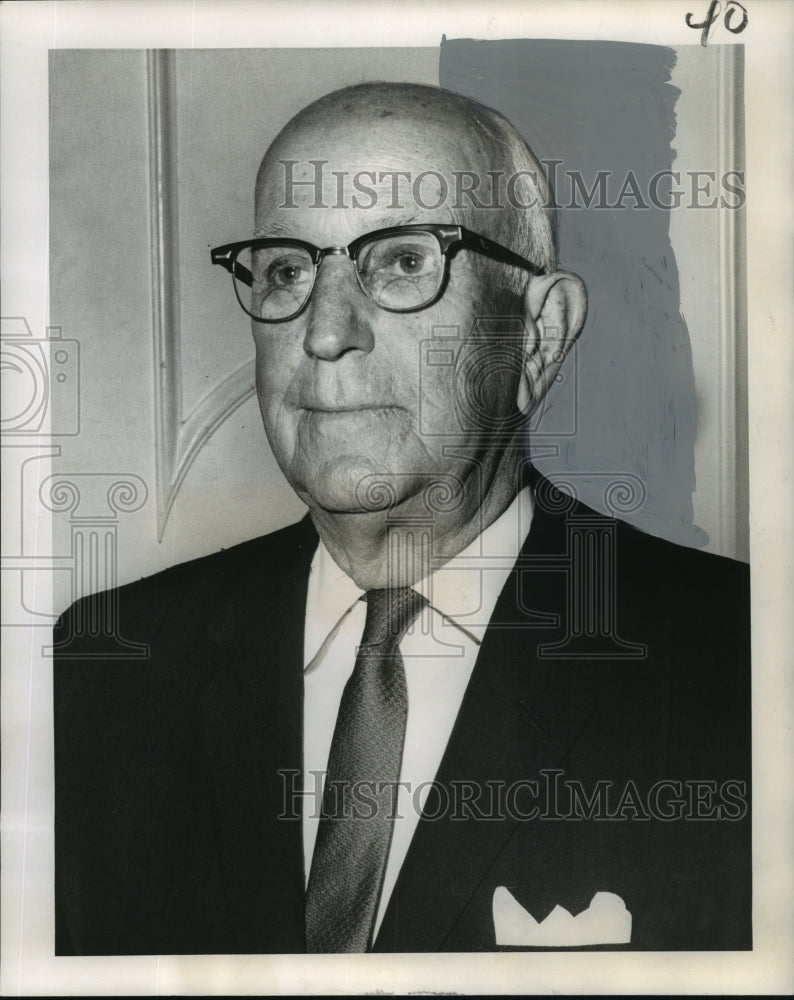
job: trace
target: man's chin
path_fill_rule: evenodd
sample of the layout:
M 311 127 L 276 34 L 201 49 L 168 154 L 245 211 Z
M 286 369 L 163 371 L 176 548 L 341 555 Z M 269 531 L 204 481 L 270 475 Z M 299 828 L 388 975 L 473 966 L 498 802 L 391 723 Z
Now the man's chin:
M 304 470 L 294 485 L 297 493 L 311 507 L 318 507 L 333 513 L 372 513 L 389 509 L 399 503 L 404 486 L 403 477 L 388 472 L 371 460 L 361 457 L 348 457 L 321 461 L 313 470 Z

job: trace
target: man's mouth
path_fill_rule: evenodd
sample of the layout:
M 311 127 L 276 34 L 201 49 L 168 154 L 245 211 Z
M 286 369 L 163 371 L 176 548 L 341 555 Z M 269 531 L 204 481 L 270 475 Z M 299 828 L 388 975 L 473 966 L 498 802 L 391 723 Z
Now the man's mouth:
M 399 409 L 400 408 L 392 404 L 341 404 L 337 405 L 315 404 L 303 404 L 299 408 L 307 412 L 312 413 L 335 414 L 373 412 Z

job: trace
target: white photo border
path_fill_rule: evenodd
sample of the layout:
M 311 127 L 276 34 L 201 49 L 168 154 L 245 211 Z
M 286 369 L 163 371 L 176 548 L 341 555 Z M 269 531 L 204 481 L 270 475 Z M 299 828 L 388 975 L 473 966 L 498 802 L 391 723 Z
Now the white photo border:
M 359 956 L 170 956 L 55 958 L 53 900 L 51 661 L 37 657 L 48 628 L 7 629 L 3 637 L 2 720 L 2 959 L 0 991 L 4 995 L 290 994 L 387 992 L 536 993 L 789 993 L 792 988 L 792 794 L 788 774 L 792 758 L 792 521 L 794 397 L 789 388 L 794 368 L 792 305 L 792 96 L 794 89 L 794 4 L 772 0 L 743 0 L 750 22 L 738 40 L 745 45 L 746 101 L 751 550 L 754 678 L 754 947 L 753 952 L 573 953 Z M 3 3 L 0 43 L 3 316 L 25 316 L 33 332 L 48 326 L 48 50 L 55 48 L 219 48 L 439 45 L 441 38 L 577 38 L 691 46 L 699 35 L 684 23 L 687 12 L 701 20 L 710 0 L 649 0 L 645 2 L 549 0 L 455 3 L 442 0 L 398 0 L 295 3 L 128 0 Z M 14 482 L 4 483 L 3 552 L 17 552 L 20 527 Z M 13 445 L 4 443 L 3 466 L 13 469 Z M 732 41 L 718 22 L 713 29 L 715 43 Z M 51 524 L 41 521 L 36 537 L 50 539 Z M 45 595 L 50 585 L 44 569 L 36 585 Z

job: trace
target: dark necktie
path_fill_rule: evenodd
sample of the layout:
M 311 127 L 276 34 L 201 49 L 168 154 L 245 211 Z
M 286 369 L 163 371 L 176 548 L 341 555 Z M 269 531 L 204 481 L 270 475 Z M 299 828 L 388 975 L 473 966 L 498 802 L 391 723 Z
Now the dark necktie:
M 365 952 L 370 945 L 393 828 L 394 805 L 400 772 L 408 704 L 404 666 L 398 645 L 427 600 L 410 588 L 368 591 L 364 596 L 367 604 L 366 622 L 355 666 L 343 692 L 332 741 L 321 813 L 306 896 L 307 952 Z

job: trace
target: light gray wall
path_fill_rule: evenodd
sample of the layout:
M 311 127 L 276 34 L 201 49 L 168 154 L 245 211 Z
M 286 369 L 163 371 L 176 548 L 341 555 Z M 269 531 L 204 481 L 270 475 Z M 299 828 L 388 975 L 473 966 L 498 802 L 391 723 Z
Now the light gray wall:
M 270 455 L 253 397 L 238 407 L 205 442 L 182 482 L 160 539 L 157 521 L 157 450 L 152 258 L 153 195 L 150 172 L 151 108 L 147 101 L 150 65 L 144 51 L 52 51 L 51 56 L 51 323 L 63 327 L 63 336 L 79 340 L 81 351 L 81 426 L 79 436 L 61 439 L 62 455 L 53 463 L 56 474 L 115 473 L 139 476 L 149 493 L 140 509 L 117 515 L 118 579 L 123 582 L 268 531 L 301 516 L 303 507 L 293 496 Z M 261 153 L 285 119 L 316 96 L 340 86 L 373 78 L 439 83 L 439 50 L 197 50 L 178 53 L 175 64 L 176 238 L 181 416 L 187 418 L 212 389 L 251 360 L 253 352 L 247 319 L 232 300 L 229 277 L 209 264 L 209 247 L 250 234 L 253 182 Z M 714 274 L 719 264 L 719 240 L 706 241 L 693 253 L 693 231 L 685 225 L 673 243 L 682 276 L 682 310 L 698 347 L 692 350 L 699 416 L 711 437 L 693 461 L 697 482 L 695 521 L 723 553 L 744 555 L 736 536 L 720 537 L 719 495 L 711 487 L 720 473 L 707 460 L 722 432 L 713 410 L 720 392 L 712 366 L 720 329 L 705 322 L 705 307 L 688 291 L 691 272 Z M 711 143 L 701 132 L 691 134 L 691 111 L 679 111 L 678 158 L 686 160 L 688 142 Z M 69 553 L 73 516 L 54 514 L 56 552 Z M 70 583 L 62 573 L 55 607 L 61 608 L 91 582 Z M 669 511 L 670 535 L 692 524 L 691 507 Z M 680 86 L 687 90 L 692 75 L 679 60 Z M 665 533 L 658 509 L 650 507 L 655 531 Z M 686 539 L 696 544 L 697 531 Z

